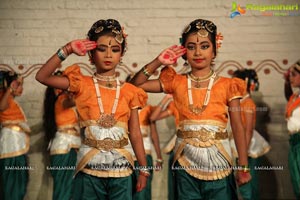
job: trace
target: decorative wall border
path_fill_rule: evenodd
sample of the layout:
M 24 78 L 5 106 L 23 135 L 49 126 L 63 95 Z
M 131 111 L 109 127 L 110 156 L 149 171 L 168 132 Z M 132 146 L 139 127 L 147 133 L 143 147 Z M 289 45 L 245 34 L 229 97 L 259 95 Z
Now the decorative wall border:
M 227 75 L 231 75 L 235 69 L 251 68 L 259 72 L 262 70 L 266 75 L 270 73 L 273 68 L 278 74 L 284 74 L 290 66 L 287 66 L 289 62 L 287 59 L 282 60 L 282 64 L 288 67 L 283 67 L 278 63 L 274 60 L 270 59 L 265 59 L 253 67 L 253 61 L 250 60 L 246 62 L 246 67 L 240 63 L 234 60 L 230 60 L 222 62 L 216 70 L 216 73 L 220 73 L 227 70 Z M 5 64 L 0 64 L 0 70 L 14 71 L 20 74 L 24 78 L 25 78 L 34 73 L 44 64 L 36 64 L 26 67 L 23 65 L 19 65 L 15 68 L 9 65 Z M 138 70 L 134 70 L 139 68 L 137 63 L 132 63 L 131 67 L 128 66 L 122 63 L 122 64 L 118 66 L 116 70 L 118 76 L 125 73 L 126 76 L 135 74 L 134 73 Z M 82 67 L 80 68 L 90 74 L 93 74 L 95 70 L 93 66 L 85 63 L 74 63 Z M 189 67 L 185 67 L 183 66 L 179 68 L 175 64 L 176 71 L 179 73 L 185 73 L 189 71 Z M 159 73 L 155 71 L 154 76 L 158 76 Z

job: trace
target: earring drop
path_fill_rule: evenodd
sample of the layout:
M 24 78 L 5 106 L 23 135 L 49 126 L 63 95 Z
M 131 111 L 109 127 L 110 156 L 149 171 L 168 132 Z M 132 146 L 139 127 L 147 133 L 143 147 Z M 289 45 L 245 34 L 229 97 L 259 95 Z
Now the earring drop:
M 122 57 L 119 62 L 119 65 L 121 66 L 125 65 L 124 64 L 122 60 Z
M 211 62 L 211 67 L 215 66 L 215 61 L 214 58 Z
M 188 67 L 189 65 L 187 61 L 185 60 L 184 64 L 183 65 L 184 67 Z

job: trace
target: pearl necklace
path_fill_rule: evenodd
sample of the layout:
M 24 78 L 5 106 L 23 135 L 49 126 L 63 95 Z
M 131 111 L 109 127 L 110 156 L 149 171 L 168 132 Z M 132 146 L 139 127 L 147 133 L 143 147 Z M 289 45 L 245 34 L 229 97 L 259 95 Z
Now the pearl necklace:
M 191 112 L 195 114 L 199 114 L 203 112 L 208 104 L 208 103 L 210 99 L 210 94 L 213 84 L 214 80 L 216 76 L 216 73 L 213 71 L 212 75 L 210 77 L 209 82 L 206 93 L 204 101 L 202 106 L 200 107 L 195 107 L 193 103 L 192 91 L 191 80 L 190 76 L 188 76 L 187 81 L 188 88 L 188 92 L 189 108 Z
M 99 108 L 100 112 L 100 117 L 97 121 L 101 127 L 105 128 L 109 128 L 113 127 L 116 123 L 117 122 L 114 117 L 114 115 L 116 111 L 119 99 L 120 93 L 120 82 L 118 78 L 116 78 L 117 86 L 116 90 L 116 94 L 114 102 L 112 109 L 111 114 L 105 114 L 105 113 L 101 97 L 101 95 L 98 82 L 96 78 L 94 76 L 93 78 L 94 84 L 95 86 L 98 103 Z
M 115 74 L 111 76 L 105 76 L 95 73 L 94 75 L 94 79 L 95 78 L 100 81 L 106 82 L 106 86 L 110 88 L 114 87 L 112 86 L 114 85 L 110 82 L 112 82 L 116 81 L 116 76 Z

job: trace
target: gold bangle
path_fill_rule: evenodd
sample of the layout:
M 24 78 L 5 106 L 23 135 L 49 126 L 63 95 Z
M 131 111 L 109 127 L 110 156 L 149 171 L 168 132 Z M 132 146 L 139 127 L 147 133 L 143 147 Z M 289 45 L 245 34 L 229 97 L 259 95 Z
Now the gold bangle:
M 163 163 L 163 160 L 161 159 L 156 159 L 156 162 L 161 163 Z
M 250 167 L 247 165 L 240 165 L 242 166 L 238 166 L 238 170 L 239 170 L 245 173 L 249 173 L 250 171 Z

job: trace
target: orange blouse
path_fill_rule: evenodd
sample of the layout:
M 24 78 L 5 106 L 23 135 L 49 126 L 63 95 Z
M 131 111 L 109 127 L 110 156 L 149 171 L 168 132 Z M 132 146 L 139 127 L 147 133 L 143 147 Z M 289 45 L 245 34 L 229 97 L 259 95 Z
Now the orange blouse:
M 60 95 L 56 101 L 55 108 L 55 120 L 58 127 L 62 127 L 72 125 L 79 123 L 78 122 L 76 111 L 74 108 L 69 108 L 65 109 L 63 106 L 63 104 L 64 100 L 68 98 L 68 95 L 64 93 Z
M 286 107 L 286 118 L 292 117 L 291 116 L 294 110 L 300 106 L 300 101 L 299 94 L 294 93 L 289 99 L 289 100 Z
M 14 99 L 11 95 L 8 98 L 8 108 L 2 112 L 0 112 L 0 123 L 7 122 L 11 122 L 9 121 L 16 122 L 22 122 L 26 121 L 26 119 L 24 113 L 22 109 L 19 105 Z M 0 99 L 3 97 L 4 93 L 5 92 L 0 92 Z
M 237 98 L 241 98 L 245 92 L 246 89 L 244 84 L 241 79 L 235 78 L 216 77 L 213 86 L 211 90 L 211 94 L 209 102 L 205 110 L 200 114 L 195 114 L 190 111 L 189 108 L 187 80 L 187 76 L 185 75 L 177 74 L 172 67 L 166 67 L 161 71 L 160 78 L 161 83 L 165 93 L 171 93 L 174 99 L 175 105 L 179 113 L 179 121 L 181 122 L 185 120 L 206 120 L 217 121 L 221 123 L 226 127 L 227 121 L 228 121 L 227 110 L 228 103 L 232 100 Z M 192 88 L 192 94 L 194 106 L 202 107 L 204 100 L 207 89 L 205 88 Z
M 252 113 L 253 115 L 253 127 L 255 127 L 256 117 L 256 106 L 254 102 L 251 98 L 245 98 L 247 99 L 243 99 L 240 103 L 240 107 L 242 112 L 241 113 L 241 117 L 243 125 L 245 126 L 246 124 L 245 114 L 248 113 Z
M 74 92 L 75 94 L 75 101 L 76 105 L 81 121 L 94 120 L 98 120 L 100 117 L 100 112 L 99 108 L 95 89 L 95 85 L 91 76 L 87 76 L 83 75 L 80 71 L 80 67 L 76 65 L 72 65 L 64 71 L 64 75 L 67 76 L 70 82 L 69 91 Z M 114 116 L 117 121 L 127 123 L 129 119 L 131 109 L 134 109 L 142 107 L 146 104 L 147 99 L 147 95 L 142 89 L 135 86 L 129 83 L 123 83 L 121 86 L 120 95 L 116 112 Z M 116 93 L 116 88 L 108 88 L 103 86 L 99 86 L 102 98 L 103 107 L 106 114 L 110 114 L 112 110 L 113 105 Z

